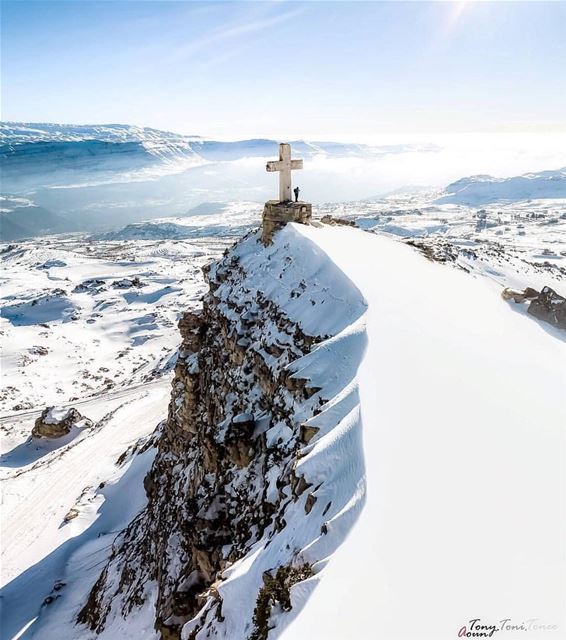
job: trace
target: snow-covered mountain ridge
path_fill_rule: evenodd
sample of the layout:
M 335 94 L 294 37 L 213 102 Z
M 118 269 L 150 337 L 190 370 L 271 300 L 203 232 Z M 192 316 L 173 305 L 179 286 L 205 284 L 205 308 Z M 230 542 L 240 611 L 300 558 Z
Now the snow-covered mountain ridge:
M 444 193 L 436 200 L 436 204 L 447 204 L 481 205 L 501 201 L 514 201 L 543 198 L 566 198 L 566 167 L 557 170 L 526 173 L 524 175 L 506 178 L 497 178 L 487 175 L 481 175 L 466 177 L 450 184 L 445 188 Z
M 427 259 L 403 242 L 352 228 L 287 226 L 267 249 L 258 243 L 258 233 L 249 234 L 208 269 L 209 289 L 200 312 L 189 299 L 180 324 L 183 341 L 176 366 L 168 417 L 150 440 L 128 444 L 131 473 L 118 464 L 113 476 L 89 475 L 89 486 L 70 504 L 77 513 L 75 535 L 55 550 L 41 536 L 29 545 L 35 556 L 25 572 L 15 571 L 21 560 L 14 552 L 27 502 L 18 500 L 27 477 L 49 477 L 50 466 L 86 451 L 89 435 L 16 470 L 9 499 L 12 581 L 4 588 L 5 628 L 27 639 L 160 638 L 249 640 L 363 637 L 363 630 L 378 625 L 385 637 L 422 636 L 417 622 L 427 618 L 432 640 L 451 639 L 470 614 L 492 602 L 514 615 L 528 602 L 551 624 L 556 617 L 557 580 L 562 571 L 555 519 L 561 518 L 560 435 L 565 416 L 559 401 L 564 348 L 556 330 L 525 316 L 524 308 L 502 300 L 500 282 L 537 277 L 556 288 L 562 271 L 530 264 L 524 273 L 512 274 L 518 261 L 512 247 L 474 257 L 471 240 L 462 267 L 478 263 L 473 275 Z M 104 327 L 107 303 L 121 296 L 137 305 L 151 305 L 155 292 L 168 307 L 173 299 L 151 283 L 133 293 L 111 278 L 95 278 L 91 265 L 77 277 L 77 296 L 92 298 Z M 118 433 L 119 419 L 130 436 L 149 434 L 157 420 L 149 400 L 132 394 L 131 405 L 96 423 L 97 433 Z M 141 264 L 162 247 L 180 259 L 178 275 L 182 280 L 184 241 L 89 241 L 83 252 L 139 256 Z M 491 545 L 485 529 L 468 523 L 469 502 L 478 499 L 504 533 L 503 545 Z M 466 595 L 443 617 L 437 603 L 450 601 L 457 567 L 467 572 Z M 52 253 L 37 272 L 61 279 L 72 276 Z M 512 593 L 502 588 L 520 549 L 525 558 Z M 39 455 L 24 442 L 4 459 L 14 465 L 22 453 Z M 120 497 L 125 492 L 136 497 L 120 519 Z M 141 318 L 145 334 L 158 319 L 145 310 Z M 25 536 L 38 535 L 38 526 L 28 514 Z M 473 464 L 482 456 L 482 483 L 478 483 Z M 57 306 L 67 332 L 75 321 Z M 530 475 L 532 453 L 545 463 Z M 420 612 L 417 618 L 399 615 L 406 605 Z M 524 509 L 537 515 L 528 525 L 522 521 Z M 21 248 L 9 249 L 11 259 L 22 260 Z M 50 537 L 70 535 L 69 529 L 59 527 Z M 453 546 L 438 531 L 452 530 Z M 15 321 L 21 308 L 8 300 Z M 487 570 L 494 587 L 488 590 L 483 579 Z M 470 446 L 476 454 L 470 458 L 462 452 Z M 511 461 L 505 454 L 513 442 Z
M 5 154 L 10 148 L 16 151 L 20 145 L 42 143 L 81 143 L 92 141 L 115 144 L 139 143 L 148 151 L 157 154 L 164 149 L 174 149 L 197 153 L 206 160 L 235 159 L 239 157 L 272 155 L 276 141 L 262 138 L 234 141 L 216 141 L 193 135 L 186 135 L 144 127 L 117 124 L 101 125 L 77 125 L 41 123 L 0 122 L 0 145 L 6 145 L 0 148 Z M 291 143 L 298 153 L 310 155 L 316 154 L 349 155 L 395 152 L 420 149 L 434 149 L 435 145 L 427 144 L 423 145 L 409 144 L 370 146 L 366 144 L 347 143 L 326 141 L 314 142 L 296 140 Z
M 21 143 L 22 159 L 37 152 L 40 181 L 55 166 L 52 185 L 2 199 L 2 222 L 44 233 L 69 230 L 51 210 L 64 204 L 66 224 L 105 217 L 119 230 L 19 241 L 1 247 L 3 371 L 0 472 L 3 482 L 2 637 L 81 640 L 108 638 L 269 640 L 282 635 L 287 640 L 362 638 L 368 628 L 391 640 L 406 637 L 435 640 L 452 639 L 473 613 L 500 608 L 517 619 L 526 611 L 552 625 L 560 621 L 560 576 L 565 572 L 559 534 L 563 513 L 563 381 L 564 342 L 556 323 L 541 323 L 514 292 L 501 296 L 502 287 L 545 289 L 566 295 L 566 200 L 551 195 L 556 171 L 527 175 L 534 201 L 504 179 L 478 177 L 457 181 L 450 197 L 495 199 L 484 205 L 438 202 L 439 190 L 315 206 L 314 227 L 288 225 L 267 249 L 256 241 L 262 191 L 233 174 L 226 177 L 241 189 L 238 199 L 206 190 L 219 167 L 252 165 L 240 154 L 253 153 L 263 177 L 262 141 L 215 143 L 117 127 L 104 138 L 104 132 L 46 132 L 46 139 Z M 53 442 L 33 437 L 34 419 L 73 410 L 85 417 L 84 425 Z M 469 519 L 470 509 L 479 504 L 488 521 Z M 165 403 L 175 366 L 168 416 Z M 140 221 L 158 211 L 167 217 Z M 467 584 L 454 590 L 463 571 Z M 371 233 L 343 226 L 344 220 Z M 178 317 L 183 341 L 178 350 Z
M 65 574 L 65 594 L 50 606 L 24 637 L 69 638 L 95 630 L 101 638 L 140 637 L 142 627 L 147 636 L 206 638 L 212 627 L 231 638 L 264 637 L 270 624 L 271 596 L 265 582 L 267 571 L 284 591 L 315 573 L 314 565 L 334 551 L 351 526 L 363 503 L 363 467 L 355 374 L 364 349 L 363 315 L 366 305 L 355 288 L 317 247 L 290 227 L 279 234 L 273 247 L 262 250 L 257 233 L 249 235 L 207 271 L 210 288 L 202 313 L 187 312 L 180 323 L 183 340 L 177 364 L 168 419 L 159 431 L 156 459 L 144 482 L 149 505 L 113 543 L 108 564 L 100 573 L 105 554 L 100 552 L 87 575 L 71 561 Z M 284 616 L 279 626 L 281 630 L 292 616 Z
M 41 142 L 76 142 L 88 140 L 96 140 L 113 143 L 141 142 L 149 148 L 155 143 L 160 144 L 166 141 L 172 144 L 183 144 L 193 140 L 198 140 L 200 136 L 183 135 L 151 128 L 120 124 L 96 125 L 80 125 L 45 123 L 0 122 L 0 144 L 12 145 Z

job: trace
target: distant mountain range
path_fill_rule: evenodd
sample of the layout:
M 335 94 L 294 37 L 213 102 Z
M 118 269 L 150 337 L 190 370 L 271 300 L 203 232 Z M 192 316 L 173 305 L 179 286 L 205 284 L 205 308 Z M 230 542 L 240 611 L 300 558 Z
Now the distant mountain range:
M 487 175 L 480 175 L 463 178 L 450 184 L 446 187 L 442 196 L 436 200 L 436 204 L 462 204 L 472 206 L 478 206 L 499 201 L 516 201 L 532 199 L 543 199 L 566 198 L 566 167 L 553 171 L 544 171 L 536 173 L 528 173 L 520 176 L 505 178 L 497 178 Z
M 2 173 L 2 199 L 0 203 L 0 239 L 6 241 L 33 236 L 74 231 L 103 232 L 154 218 L 185 216 L 197 205 L 208 202 L 247 201 L 262 202 L 272 196 L 276 188 L 276 176 L 265 177 L 264 159 L 277 157 L 277 140 L 255 139 L 235 141 L 214 141 L 195 135 L 185 135 L 148 128 L 125 125 L 76 125 L 6 122 L 0 124 L 0 165 Z M 335 168 L 325 173 L 319 161 L 316 172 L 304 172 L 300 179 L 310 200 L 321 202 L 340 199 L 344 190 L 337 179 L 336 160 L 344 160 L 344 187 L 349 182 L 349 159 L 377 159 L 376 167 L 383 166 L 381 159 L 392 155 L 422 153 L 424 163 L 427 154 L 440 150 L 433 144 L 370 145 L 297 140 L 291 142 L 294 155 L 309 161 L 328 159 Z M 436 203 L 458 203 L 476 206 L 499 200 L 566 197 L 566 169 L 504 179 L 482 176 L 464 178 L 448 186 Z
M 274 190 L 277 178 L 265 179 L 263 159 L 277 157 L 278 141 L 266 139 L 218 141 L 148 128 L 117 124 L 105 125 L 73 125 L 37 123 L 0 122 L 0 163 L 2 171 L 2 194 L 1 239 L 6 240 L 65 231 L 102 231 L 157 217 L 182 216 L 197 205 L 208 201 L 255 200 L 259 202 L 266 200 Z M 335 158 L 377 157 L 416 151 L 429 152 L 437 149 L 434 145 L 395 145 L 373 146 L 332 142 L 310 142 L 299 140 L 292 142 L 294 155 L 308 160 L 316 157 Z M 220 161 L 223 165 L 221 170 L 214 168 Z
M 54 124 L 5 122 L 0 124 L 0 161 L 9 186 L 36 185 L 36 177 L 41 176 L 41 186 L 58 185 L 62 179 L 61 173 L 71 171 L 79 173 L 86 170 L 97 173 L 122 171 L 127 172 L 155 167 L 162 173 L 180 171 L 209 162 L 230 161 L 253 157 L 272 157 L 277 151 L 277 141 L 268 139 L 255 139 L 232 141 L 215 141 L 196 136 L 179 134 L 148 128 L 125 125 L 64 125 Z M 308 158 L 319 155 L 338 157 L 350 157 L 396 153 L 418 150 L 433 150 L 435 145 L 388 145 L 373 147 L 367 145 L 333 142 L 311 142 L 296 140 L 291 142 L 295 154 Z

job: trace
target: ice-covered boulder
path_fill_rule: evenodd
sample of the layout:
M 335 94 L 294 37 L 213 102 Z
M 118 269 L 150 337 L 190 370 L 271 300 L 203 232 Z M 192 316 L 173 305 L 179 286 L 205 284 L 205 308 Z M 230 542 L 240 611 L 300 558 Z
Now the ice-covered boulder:
M 47 407 L 37 419 L 32 432 L 33 438 L 58 438 L 67 435 L 74 428 L 86 428 L 92 426 L 92 421 L 82 415 L 74 408 Z

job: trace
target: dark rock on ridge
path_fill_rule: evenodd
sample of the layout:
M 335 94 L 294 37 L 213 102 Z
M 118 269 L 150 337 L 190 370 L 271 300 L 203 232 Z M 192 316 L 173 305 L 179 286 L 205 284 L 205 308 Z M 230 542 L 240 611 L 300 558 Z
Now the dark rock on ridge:
M 538 319 L 544 321 L 560 328 L 566 330 L 566 299 L 549 287 L 545 286 L 537 297 L 532 300 L 528 308 L 528 313 Z

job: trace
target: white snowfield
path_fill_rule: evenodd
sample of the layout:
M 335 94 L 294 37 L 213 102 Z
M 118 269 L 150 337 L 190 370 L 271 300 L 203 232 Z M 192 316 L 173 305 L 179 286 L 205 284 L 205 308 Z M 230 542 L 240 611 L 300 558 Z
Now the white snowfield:
M 296 232 L 312 240 L 343 270 L 367 301 L 366 327 L 368 347 L 358 374 L 367 486 L 366 504 L 348 538 L 314 580 L 321 580 L 295 622 L 281 635 L 286 640 L 343 640 L 448 639 L 477 629 L 479 625 L 503 625 L 502 638 L 566 637 L 566 438 L 566 345 L 559 333 L 534 321 L 501 300 L 499 288 L 489 281 L 428 261 L 401 243 L 352 229 L 296 227 Z M 301 583 L 292 589 L 294 604 L 300 607 L 307 589 Z M 530 630 L 508 630 L 505 625 L 523 625 Z M 534 629 L 547 625 L 553 632 Z
M 0 412 L 9 413 L 77 402 L 87 397 L 103 394 L 159 377 L 169 370 L 174 362 L 179 338 L 176 323 L 180 313 L 198 301 L 205 289 L 200 267 L 219 255 L 229 242 L 222 238 L 197 238 L 192 241 L 162 241 L 114 242 L 92 241 L 84 237 L 52 236 L 45 239 L 4 246 L 0 253 L 2 293 L 0 297 L 0 331 L 4 339 L 0 362 L 3 374 L 0 396 Z
M 2 615 L 0 626 L 2 640 L 19 637 L 27 638 L 37 630 L 32 624 L 50 601 L 55 601 L 70 578 L 66 565 L 74 558 L 73 570 L 79 573 L 79 582 L 86 589 L 96 577 L 97 569 L 107 556 L 117 532 L 131 520 L 146 503 L 143 478 L 151 465 L 155 450 L 150 448 L 139 456 L 127 455 L 120 461 L 121 454 L 139 445 L 139 439 L 149 436 L 166 413 L 170 392 L 169 377 L 145 385 L 115 399 L 104 397 L 86 402 L 80 408 L 95 420 L 94 427 L 69 440 L 40 443 L 25 441 L 12 450 L 9 458 L 1 463 L 3 484 L 2 499 Z M 87 637 L 85 633 L 66 621 L 72 638 Z M 42 632 L 40 628 L 35 637 L 42 638 Z M 31 420 L 25 424 L 31 432 Z

